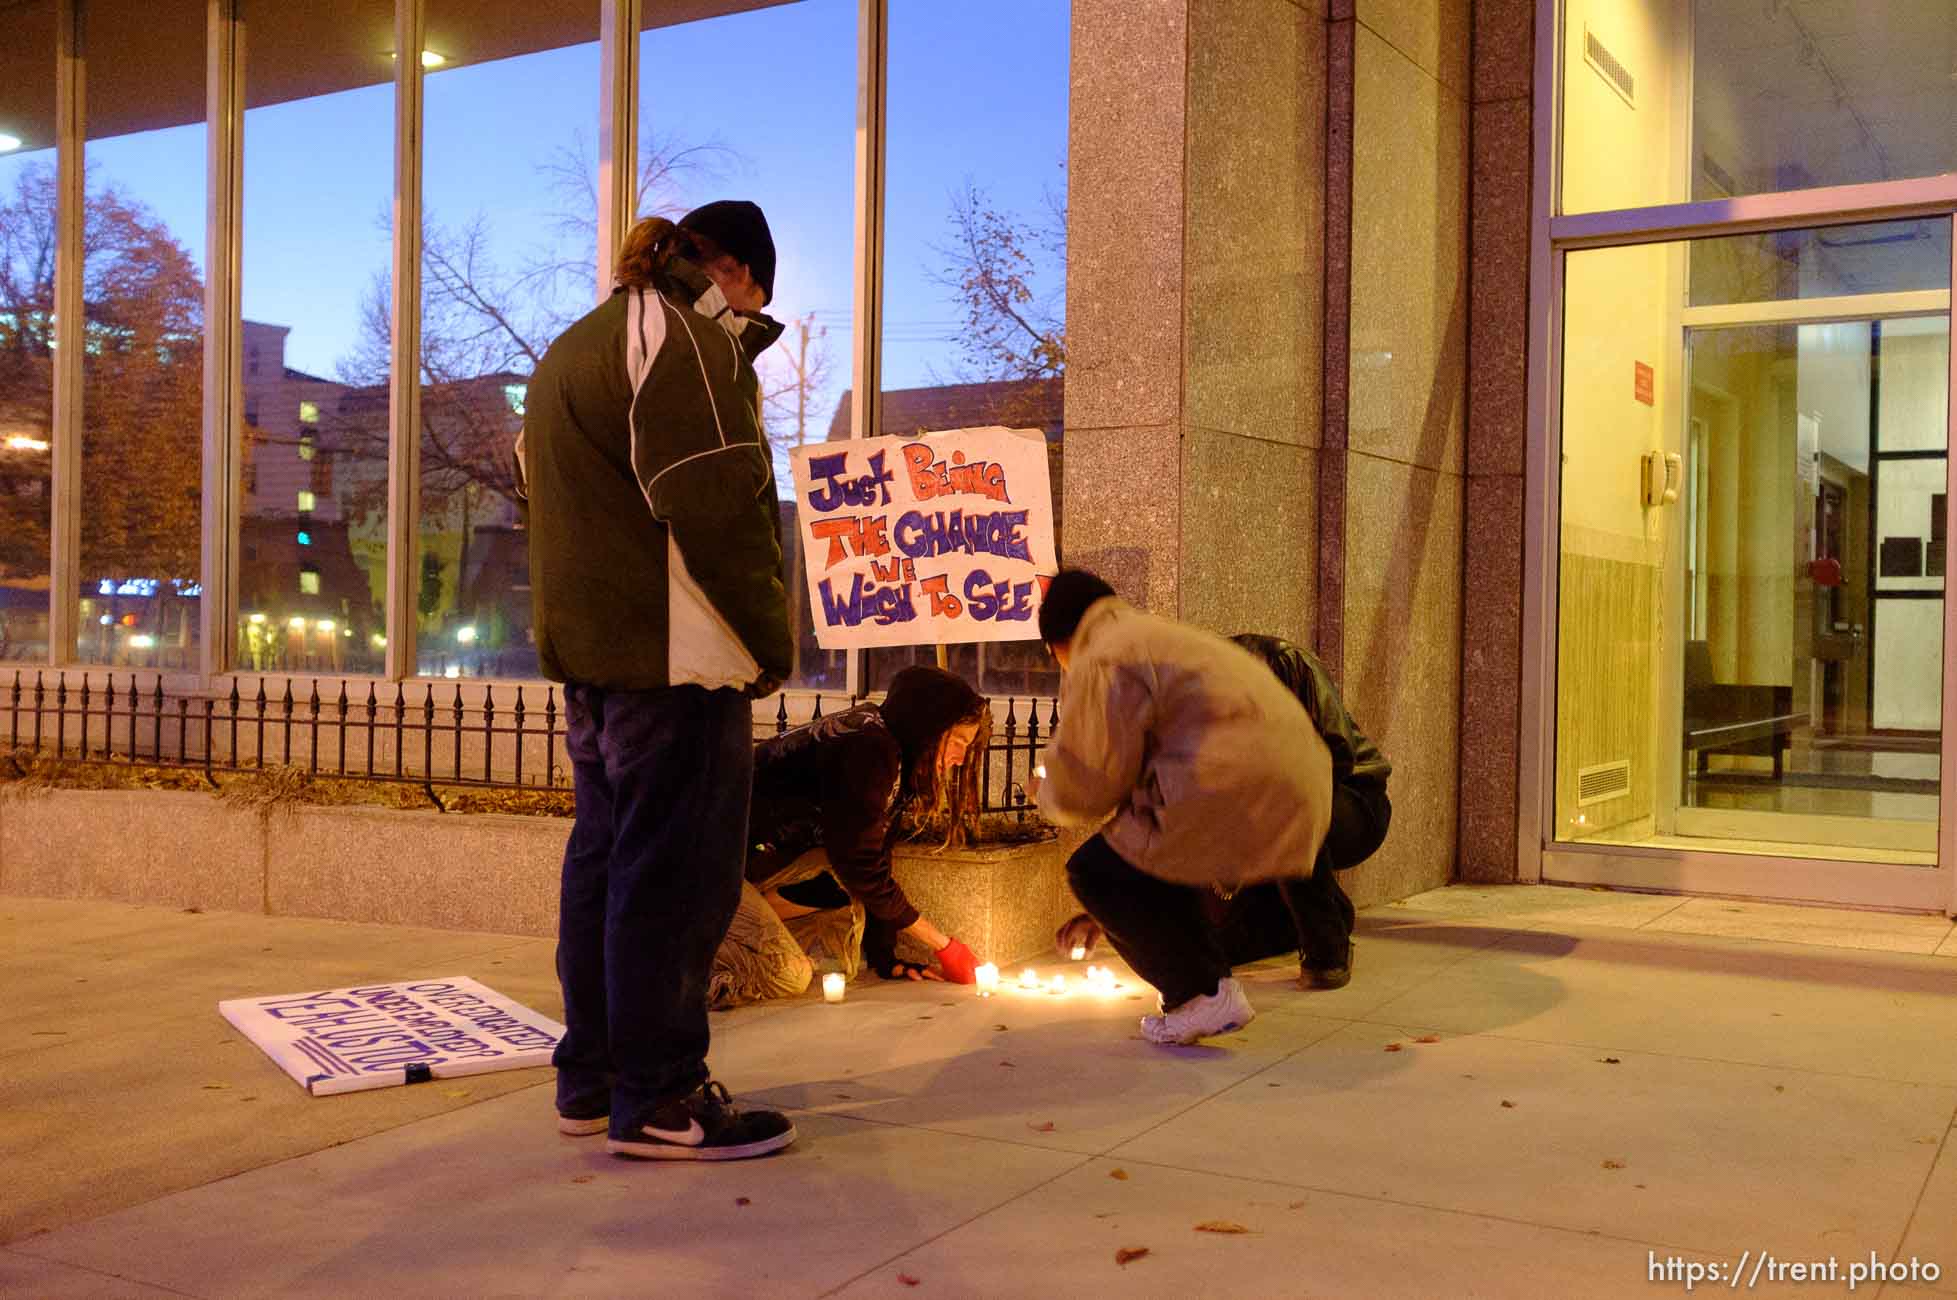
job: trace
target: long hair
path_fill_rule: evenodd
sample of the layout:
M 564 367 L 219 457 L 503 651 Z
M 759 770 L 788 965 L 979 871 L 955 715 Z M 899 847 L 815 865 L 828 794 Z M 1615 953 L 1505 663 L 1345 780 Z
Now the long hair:
M 629 288 L 652 288 L 664 273 L 673 257 L 687 255 L 689 241 L 686 235 L 675 223 L 663 217 L 650 216 L 639 219 L 631 226 L 620 245 L 614 269 L 614 283 Z
M 914 757 L 905 782 L 909 792 L 901 822 L 905 840 L 943 834 L 942 848 L 954 848 L 973 839 L 982 805 L 982 782 L 988 755 L 992 721 L 989 701 L 981 697 L 973 709 L 942 731 Z M 950 727 L 977 722 L 978 730 L 962 761 L 941 777 L 937 757 Z
M 706 236 L 682 227 L 663 217 L 650 216 L 641 218 L 631 226 L 620 246 L 614 270 L 614 283 L 630 288 L 653 288 L 660 277 L 666 274 L 673 258 L 684 258 L 703 265 L 723 255 L 718 246 Z

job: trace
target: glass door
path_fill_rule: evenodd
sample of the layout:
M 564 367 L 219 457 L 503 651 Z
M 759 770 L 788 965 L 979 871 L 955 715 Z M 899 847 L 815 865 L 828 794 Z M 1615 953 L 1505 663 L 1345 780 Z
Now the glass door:
M 1569 252 L 1564 261 L 1553 843 L 1668 853 L 1674 866 L 1749 855 L 1758 869 L 1744 884 L 1649 869 L 1630 883 L 1772 895 L 1776 860 L 1936 868 L 1940 781 L 1950 353 L 1950 220 L 1938 218 Z M 1783 897 L 1828 895 L 1811 882 Z M 1546 861 L 1546 878 L 1573 878 Z
M 1943 486 L 1947 475 L 1948 315 L 1685 328 L 1684 343 L 1689 429 L 1683 474 L 1697 489 L 1682 540 L 1690 579 L 1677 629 L 1679 785 L 1676 835 L 1785 844 L 1934 861 L 1938 815 L 1943 609 Z

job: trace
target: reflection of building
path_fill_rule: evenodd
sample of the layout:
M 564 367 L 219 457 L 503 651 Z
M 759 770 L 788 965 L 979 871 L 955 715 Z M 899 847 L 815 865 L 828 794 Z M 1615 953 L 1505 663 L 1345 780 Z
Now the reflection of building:
M 286 327 L 246 321 L 244 413 L 249 431 L 245 470 L 240 605 L 240 652 L 253 667 L 309 666 L 354 671 L 376 671 L 383 659 L 389 398 L 386 385 L 350 385 L 320 378 L 284 365 Z M 418 610 L 421 672 L 520 676 L 536 672 L 530 627 L 527 548 L 517 510 L 507 491 L 507 451 L 520 425 L 524 378 L 501 372 L 453 383 L 423 386 L 423 443 Z M 288 649 L 279 630 L 311 629 L 302 644 Z M 339 642 L 330 649 L 317 631 L 331 624 Z

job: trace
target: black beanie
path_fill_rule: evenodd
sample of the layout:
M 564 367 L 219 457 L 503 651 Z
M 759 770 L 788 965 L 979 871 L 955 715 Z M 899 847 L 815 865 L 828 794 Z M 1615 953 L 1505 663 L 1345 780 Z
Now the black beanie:
M 907 769 L 940 735 L 965 718 L 978 712 L 984 699 L 959 676 L 933 667 L 913 666 L 901 670 L 892 681 L 879 712 L 901 747 Z
M 709 203 L 687 214 L 677 223 L 681 228 L 701 234 L 714 242 L 723 251 L 745 265 L 768 301 L 772 301 L 776 266 L 776 251 L 766 219 L 759 206 L 745 200 L 722 200 Z

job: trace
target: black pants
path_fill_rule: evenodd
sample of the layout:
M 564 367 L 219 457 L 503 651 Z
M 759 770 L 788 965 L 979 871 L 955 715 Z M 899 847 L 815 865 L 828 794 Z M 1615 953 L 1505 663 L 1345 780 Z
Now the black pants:
M 1190 998 L 1212 993 L 1235 965 L 1298 949 L 1305 966 L 1326 967 L 1344 963 L 1355 911 L 1334 874 L 1371 856 L 1383 841 L 1390 823 L 1390 806 L 1383 791 L 1341 785 L 1335 792 L 1331 828 L 1312 877 L 1246 887 L 1225 903 L 1214 891 L 1164 882 L 1135 868 L 1097 834 L 1068 861 L 1068 874 L 1073 891 L 1124 960 L 1161 993 L 1164 1005 L 1171 1008 Z
M 628 1135 L 657 1103 L 690 1092 L 708 1078 L 707 986 L 713 959 L 740 897 L 753 761 L 749 702 L 740 692 L 688 686 L 645 692 L 608 691 L 574 685 L 566 687 L 566 744 L 575 780 L 576 814 L 563 865 L 557 962 L 568 1030 L 554 1052 L 559 1110 L 569 1115 L 611 1114 L 613 1135 Z

